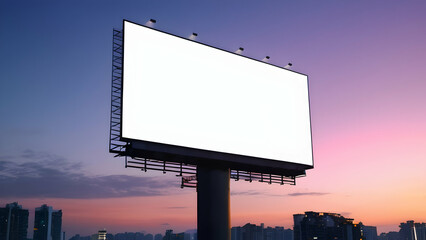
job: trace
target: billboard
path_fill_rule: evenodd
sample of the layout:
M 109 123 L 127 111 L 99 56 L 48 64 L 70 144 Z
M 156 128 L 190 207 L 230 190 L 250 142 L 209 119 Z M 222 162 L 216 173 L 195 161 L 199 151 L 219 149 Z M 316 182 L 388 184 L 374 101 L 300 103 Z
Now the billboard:
M 310 114 L 307 75 L 299 73 L 230 52 L 133 23 L 125 20 L 123 24 L 123 51 L 121 139 L 129 143 L 129 155 L 164 160 L 174 160 L 199 164 L 205 162 L 224 164 L 243 170 L 255 169 L 273 173 L 282 173 L 290 171 L 300 172 L 313 167 Z

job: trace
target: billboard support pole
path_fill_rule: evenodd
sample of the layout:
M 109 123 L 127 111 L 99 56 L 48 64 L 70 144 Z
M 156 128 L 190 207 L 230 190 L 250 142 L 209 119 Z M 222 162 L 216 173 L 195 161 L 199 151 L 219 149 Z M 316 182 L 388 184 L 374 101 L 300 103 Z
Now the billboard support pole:
M 198 239 L 207 240 L 231 240 L 230 223 L 230 169 L 225 167 L 203 165 L 199 164 L 197 167 L 197 231 Z

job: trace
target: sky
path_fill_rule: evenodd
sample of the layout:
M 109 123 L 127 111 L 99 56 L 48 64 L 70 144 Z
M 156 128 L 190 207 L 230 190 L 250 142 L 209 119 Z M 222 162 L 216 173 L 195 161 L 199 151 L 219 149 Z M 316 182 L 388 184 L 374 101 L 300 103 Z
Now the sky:
M 398 224 L 409 220 L 426 222 L 426 93 L 426 27 L 426 2 L 413 0 L 341 1 L 334 0 L 266 1 L 18 1 L 1 0 L 0 8 L 0 206 L 16 201 L 30 211 L 29 225 L 32 230 L 35 208 L 45 203 L 63 211 L 63 229 L 70 238 L 73 234 L 90 235 L 105 227 L 109 232 L 142 231 L 164 234 L 165 230 L 171 228 L 177 232 L 196 228 L 196 193 L 194 189 L 180 189 L 180 180 L 173 173 L 141 172 L 135 169 L 125 169 L 123 160 L 108 153 L 112 41 L 112 29 L 121 27 L 123 18 L 142 24 L 151 18 L 158 20 L 154 28 L 181 36 L 198 33 L 197 41 L 231 51 L 244 47 L 244 55 L 257 59 L 268 55 L 272 64 L 284 66 L 289 62 L 293 63 L 293 70 L 309 75 L 313 144 L 315 168 L 307 171 L 307 176 L 299 179 L 295 186 L 231 181 L 231 226 L 241 226 L 246 222 L 292 228 L 292 215 L 309 211 L 335 212 L 378 228 L 378 232 L 399 231 Z

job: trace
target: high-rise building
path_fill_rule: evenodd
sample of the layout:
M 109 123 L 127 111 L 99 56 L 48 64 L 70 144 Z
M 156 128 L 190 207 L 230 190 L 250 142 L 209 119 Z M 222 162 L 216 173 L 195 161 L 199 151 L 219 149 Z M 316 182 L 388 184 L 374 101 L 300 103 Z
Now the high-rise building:
M 271 227 L 267 227 L 263 229 L 263 240 L 293 240 L 293 238 L 292 231 L 289 229 L 284 229 L 284 227 L 280 227 L 276 226 L 275 228 Z
M 356 224 L 353 223 L 353 219 L 346 218 L 338 214 L 334 213 L 312 212 L 306 212 L 303 216 L 299 214 L 294 215 L 294 240 L 327 240 L 331 239 L 336 240 L 353 240 L 364 239 L 361 229 L 362 229 L 362 223 Z
M 231 227 L 231 240 L 288 240 L 293 240 L 293 231 L 290 229 L 286 229 L 283 227 L 265 227 L 263 223 L 259 226 L 253 224 L 248 223 L 242 227 Z
M 107 240 L 107 233 L 106 229 L 102 229 L 104 230 L 99 230 L 98 233 L 98 240 Z
M 33 240 L 61 240 L 61 236 L 62 214 L 62 210 L 53 210 L 51 206 L 45 204 L 40 207 L 35 209 L 34 231 Z
M 305 215 L 306 214 L 295 214 L 293 215 L 294 225 L 293 229 L 294 233 L 294 240 L 301 240 L 302 238 L 301 224 L 303 219 L 304 219 Z
M 232 227 L 231 230 L 231 240 L 243 240 L 242 235 L 242 229 L 239 225 L 238 227 Z
M 399 227 L 400 227 L 399 235 L 401 240 L 426 240 L 426 224 L 424 223 L 415 223 L 415 222 L 411 220 L 404 223 L 401 223 Z
M 258 240 L 263 240 L 263 236 L 264 224 L 259 225 L 261 226 L 257 226 L 254 224 L 246 223 L 242 228 L 242 233 L 243 239 Z
M 29 212 L 16 202 L 12 203 L 6 204 L 5 208 L 0 208 L 0 240 L 26 240 L 27 237 L 28 219 Z
M 184 240 L 185 236 L 185 233 L 176 233 L 178 234 L 173 233 L 173 230 L 166 230 L 165 237 L 164 235 L 163 240 Z
M 378 238 L 377 232 L 377 228 L 374 226 L 362 226 L 362 229 L 363 235 L 365 238 L 365 240 L 377 240 Z

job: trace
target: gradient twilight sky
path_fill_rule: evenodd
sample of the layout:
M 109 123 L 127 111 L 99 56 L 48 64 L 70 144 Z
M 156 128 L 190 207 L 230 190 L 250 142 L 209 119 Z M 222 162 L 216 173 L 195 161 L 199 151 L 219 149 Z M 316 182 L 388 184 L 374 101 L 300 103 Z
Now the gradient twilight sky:
M 120 28 L 123 18 L 143 24 L 150 18 L 158 19 L 155 28 L 182 36 L 195 32 L 199 33 L 198 41 L 232 51 L 244 46 L 244 54 L 259 60 L 269 54 L 271 63 L 283 66 L 290 62 L 294 63 L 293 70 L 309 74 L 315 168 L 307 172 L 307 177 L 299 179 L 296 186 L 269 185 L 262 183 L 231 182 L 231 220 L 234 227 L 248 222 L 292 228 L 292 214 L 313 210 L 339 213 L 368 225 L 378 226 L 378 232 L 398 230 L 398 224 L 407 220 L 426 221 L 426 13 L 426 1 L 363 0 L 355 1 L 324 0 L 272 1 L 19 1 L 1 0 L 0 8 L 0 206 L 16 200 L 30 211 L 30 228 L 33 223 L 33 209 L 45 203 L 63 211 L 63 228 L 69 238 L 76 233 L 87 235 L 105 227 L 111 233 L 143 230 L 153 233 L 162 233 L 170 227 L 179 232 L 196 227 L 196 193 L 194 189 L 179 189 L 180 180 L 175 175 L 124 169 L 123 159 L 114 158 L 108 151 L 112 38 L 112 28 Z

